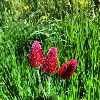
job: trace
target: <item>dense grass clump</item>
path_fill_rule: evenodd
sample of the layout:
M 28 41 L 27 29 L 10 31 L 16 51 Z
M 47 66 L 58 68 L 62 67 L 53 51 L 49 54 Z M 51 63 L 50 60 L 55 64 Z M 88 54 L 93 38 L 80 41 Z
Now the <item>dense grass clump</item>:
M 39 41 L 42 47 L 43 53 L 45 56 L 49 49 L 49 48 L 53 46 L 57 48 L 58 52 L 58 65 L 57 70 L 55 74 L 51 76 L 51 84 L 50 91 L 52 96 L 49 99 L 53 96 L 57 98 L 57 100 L 99 100 L 100 98 L 100 21 L 99 14 L 100 14 L 99 10 L 93 13 L 94 5 L 92 1 L 84 0 L 75 0 L 77 1 L 71 0 L 69 2 L 65 0 L 43 0 L 45 1 L 39 0 L 17 0 L 16 2 L 13 0 L 1 0 L 0 5 L 0 10 L 1 8 L 0 15 L 0 54 L 1 52 L 0 59 L 0 99 L 5 100 L 35 100 L 41 97 L 41 100 L 43 99 L 43 95 L 40 87 L 41 87 L 38 81 L 38 77 L 35 69 L 31 68 L 29 64 L 29 60 L 28 58 L 29 52 L 31 45 L 35 40 Z M 78 64 L 74 73 L 70 79 L 66 80 L 61 80 L 58 75 L 58 70 L 62 64 L 71 59 L 72 58 L 77 59 Z M 41 82 L 46 93 L 48 92 L 48 81 L 47 76 L 43 73 L 41 69 L 38 71 L 40 72 Z

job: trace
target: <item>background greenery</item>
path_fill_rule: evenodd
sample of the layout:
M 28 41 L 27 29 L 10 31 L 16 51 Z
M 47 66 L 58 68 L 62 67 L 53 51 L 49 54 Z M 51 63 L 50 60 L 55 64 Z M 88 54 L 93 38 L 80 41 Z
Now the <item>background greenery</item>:
M 71 58 L 75 58 L 78 62 L 77 68 L 76 68 L 75 72 L 70 79 L 61 81 L 57 73 L 51 77 L 51 90 L 50 90 L 52 94 L 56 94 L 58 100 L 99 100 L 100 98 L 100 19 L 99 15 L 100 13 L 98 9 L 94 14 L 93 8 L 94 10 L 94 5 L 92 1 L 84 0 L 70 0 L 70 4 L 67 0 L 1 0 L 0 3 L 0 60 L 0 100 L 36 100 L 37 97 L 42 95 L 39 84 L 37 75 L 36 70 L 31 68 L 28 61 L 28 56 L 31 45 L 35 40 L 39 41 L 42 47 L 45 56 L 51 46 L 57 47 L 58 51 L 58 66 L 57 71 L 61 64 L 63 63 L 71 59 Z M 47 76 L 40 70 L 40 75 L 42 80 L 42 84 L 46 92 L 48 92 L 48 83 Z M 27 9 L 23 8 L 27 5 Z

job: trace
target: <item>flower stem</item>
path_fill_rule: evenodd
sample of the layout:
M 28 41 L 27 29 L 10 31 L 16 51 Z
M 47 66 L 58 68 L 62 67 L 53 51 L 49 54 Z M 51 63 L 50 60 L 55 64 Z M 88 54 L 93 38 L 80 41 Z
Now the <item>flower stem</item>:
M 48 94 L 50 94 L 50 76 L 48 76 Z
M 46 94 L 44 90 L 42 85 L 40 76 L 39 71 L 38 69 L 37 72 L 39 83 L 41 87 L 41 91 L 42 89 L 45 96 L 46 96 Z

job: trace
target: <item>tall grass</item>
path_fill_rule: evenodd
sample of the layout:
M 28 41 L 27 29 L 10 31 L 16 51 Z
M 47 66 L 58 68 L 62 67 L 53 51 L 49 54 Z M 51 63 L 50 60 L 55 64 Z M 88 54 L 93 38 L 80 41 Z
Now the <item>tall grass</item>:
M 36 40 L 40 42 L 43 50 L 44 56 L 52 45 L 58 48 L 58 66 L 57 70 L 61 65 L 63 63 L 71 59 L 71 58 L 75 58 L 78 62 L 78 64 L 74 74 L 70 79 L 61 81 L 56 71 L 55 75 L 51 76 L 51 87 L 50 92 L 57 95 L 57 100 L 99 100 L 100 98 L 100 41 L 100 25 L 98 11 L 94 19 L 92 13 L 93 5 L 91 2 L 85 1 L 86 5 L 80 5 L 80 1 L 73 1 L 70 7 L 65 0 L 43 0 L 45 1 L 37 0 L 31 0 L 27 1 L 23 0 L 17 0 L 16 2 L 13 0 L 2 0 L 1 2 L 0 25 L 0 53 L 1 51 L 0 60 L 0 99 L 5 100 L 26 100 L 30 99 L 35 100 L 37 97 L 42 95 L 41 90 L 39 90 L 39 86 L 38 77 L 36 73 L 36 70 L 31 68 L 28 61 L 28 56 L 30 48 L 32 43 Z M 40 70 L 39 70 L 41 77 L 43 86 L 46 92 L 48 92 L 48 80 L 46 75 Z M 25 10 L 23 9 L 25 5 L 29 5 L 29 9 Z M 41 16 L 46 16 L 46 19 L 41 19 Z M 48 17 L 48 12 L 50 14 Z

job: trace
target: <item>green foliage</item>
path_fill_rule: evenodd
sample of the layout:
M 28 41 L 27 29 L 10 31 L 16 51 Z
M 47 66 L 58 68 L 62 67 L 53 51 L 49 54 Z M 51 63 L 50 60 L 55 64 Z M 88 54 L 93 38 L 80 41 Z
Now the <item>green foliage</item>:
M 35 40 L 39 41 L 42 47 L 45 56 L 51 46 L 57 47 L 58 51 L 58 66 L 57 71 L 61 65 L 61 64 L 73 58 L 77 59 L 78 63 L 77 67 L 74 74 L 70 79 L 66 80 L 62 80 L 59 78 L 57 73 L 51 77 L 51 96 L 49 99 L 57 96 L 57 100 L 99 100 L 100 98 L 100 60 L 100 25 L 99 12 L 100 11 L 96 12 L 96 17 L 92 14 L 93 4 L 85 0 L 83 0 L 83 4 L 78 0 L 71 0 L 70 5 L 68 5 L 68 1 L 64 0 L 16 0 L 18 1 L 12 0 L 1 0 L 0 3 L 3 6 L 0 6 L 1 11 L 0 14 L 0 53 L 1 51 L 0 60 L 0 99 L 5 100 L 21 100 L 19 99 L 26 100 L 35 100 L 40 97 L 43 96 L 38 80 L 38 77 L 36 73 L 36 70 L 31 68 L 28 61 L 28 56 L 31 45 Z M 46 92 L 48 92 L 48 82 L 47 77 L 40 68 L 40 73 L 42 85 Z M 30 7 L 25 10 L 24 7 L 26 6 Z

